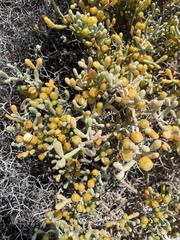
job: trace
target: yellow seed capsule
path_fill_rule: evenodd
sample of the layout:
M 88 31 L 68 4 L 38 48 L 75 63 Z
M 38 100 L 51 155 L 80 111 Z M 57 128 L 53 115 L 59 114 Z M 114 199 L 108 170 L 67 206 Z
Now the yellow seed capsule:
M 120 45 L 122 41 L 119 35 L 118 34 L 114 34 L 113 37 L 118 44 L 119 45 Z
M 71 200 L 74 202 L 76 202 L 80 201 L 80 197 L 81 198 L 79 194 L 75 193 L 74 192 L 71 196 Z
M 121 229 L 124 229 L 126 222 L 124 219 L 122 219 L 119 221 L 119 225 Z
M 25 129 L 28 130 L 26 129 L 31 129 L 33 126 L 33 124 L 31 120 L 25 120 L 23 124 Z
M 137 107 L 140 108 L 144 108 L 146 105 L 146 100 L 144 99 L 142 99 L 138 102 Z
M 84 28 L 81 32 L 82 35 L 86 37 L 89 37 L 89 29 L 88 28 Z
M 36 64 L 36 68 L 38 69 L 42 66 L 43 62 L 42 58 L 38 58 Z
M 34 136 L 30 133 L 25 133 L 25 135 L 23 137 L 23 141 L 27 143 L 31 141 L 33 137 Z
M 76 206 L 76 207 L 77 212 L 81 212 L 80 213 L 84 211 L 84 206 L 80 203 L 79 202 Z
M 32 63 L 30 59 L 25 59 L 25 64 L 32 69 L 35 69 L 36 68 L 34 64 Z
M 90 27 L 91 27 L 98 22 L 98 21 L 97 17 L 93 16 L 89 17 L 88 16 L 88 21 L 87 22 Z
M 32 140 L 29 142 L 33 145 L 36 145 L 38 143 L 38 139 L 37 136 L 33 136 Z
M 55 28 L 55 24 L 47 17 L 48 16 L 42 15 L 42 17 L 45 22 L 49 27 L 54 28 Z
M 173 75 L 171 70 L 167 68 L 165 72 L 166 72 L 166 74 L 170 79 L 171 81 L 173 79 Z
M 97 96 L 99 92 L 98 88 L 96 87 L 92 87 L 89 92 L 89 96 L 94 98 L 97 97 Z
M 108 51 L 109 47 L 108 46 L 104 44 L 101 48 L 102 52 L 104 53 Z
M 141 223 L 146 224 L 146 226 L 149 221 L 147 217 L 146 216 L 142 216 L 144 217 L 141 217 Z
M 50 94 L 50 98 L 53 100 L 57 100 L 58 98 L 58 94 L 55 92 L 51 92 Z
M 100 20 L 100 21 L 104 19 L 104 12 L 102 10 L 98 10 L 96 15 L 98 20 Z
M 160 95 L 159 95 L 161 99 L 165 99 L 166 98 L 168 94 L 165 92 L 164 91 L 160 92 Z
M 72 137 L 71 140 L 74 144 L 74 145 L 78 145 L 82 140 L 81 137 L 80 137 L 76 135 Z
M 28 152 L 22 152 L 20 153 L 19 153 L 17 157 L 20 158 L 26 158 L 28 156 Z
M 131 133 L 131 138 L 134 143 L 138 143 L 142 142 L 143 138 L 142 134 L 140 133 L 142 132 L 135 132 Z
M 48 99 L 48 97 L 47 93 L 40 93 L 39 97 L 41 98 L 39 99 L 46 100 Z
M 98 61 L 94 61 L 93 64 L 93 66 L 97 69 L 101 68 L 100 67 L 100 63 Z
M 138 94 L 136 89 L 130 88 L 129 91 L 129 97 L 131 100 L 135 100 L 134 99 Z
M 80 192 L 84 192 L 85 190 L 85 185 L 83 183 L 79 183 L 78 188 L 79 193 Z
M 89 10 L 89 11 L 92 15 L 96 15 L 96 14 L 98 10 L 98 9 L 95 5 L 93 8 L 92 6 Z
M 33 145 L 30 143 L 26 143 L 26 147 L 25 145 L 27 151 L 28 149 L 29 151 L 33 149 Z
M 100 84 L 100 90 L 105 91 L 108 89 L 108 84 L 104 82 Z
M 23 136 L 19 135 L 17 135 L 16 138 L 16 142 L 19 143 L 23 142 Z
M 124 149 L 130 149 L 130 144 L 132 144 L 132 141 L 128 138 L 124 139 L 123 138 L 122 145 Z
M 139 123 L 139 126 L 143 129 L 148 128 L 150 123 L 149 122 L 149 121 L 145 119 L 141 119 Z
M 94 178 L 89 180 L 88 180 L 87 184 L 88 188 L 94 188 L 95 187 L 95 183 L 96 179 Z
M 173 136 L 171 132 L 171 131 L 162 131 L 162 135 L 165 139 L 170 140 L 174 139 L 173 138 Z
M 36 94 L 37 90 L 36 91 L 36 87 L 32 86 L 30 88 L 29 86 L 28 92 L 31 94 Z
M 139 161 L 139 165 L 142 170 L 146 171 L 150 171 L 153 167 L 153 163 L 150 158 L 149 158 L 145 156 L 146 157 L 142 157 Z
M 93 169 L 91 172 L 92 177 L 93 176 L 97 176 L 99 172 L 97 169 Z
M 39 155 L 38 153 L 38 159 L 41 161 L 45 159 L 45 154 L 44 153 L 40 153 Z
M 61 106 L 57 106 L 59 107 L 56 107 L 56 113 L 57 115 L 61 115 L 63 111 L 63 110 Z
M 125 149 L 127 150 L 122 151 L 122 160 L 126 162 L 128 162 L 132 160 L 133 158 L 133 152 L 131 150 Z
M 142 39 L 139 37 L 135 36 L 133 37 L 134 39 L 136 44 L 138 44 L 142 42 Z
M 85 194 L 84 192 L 83 198 L 84 202 L 87 202 L 91 200 L 92 198 L 92 194 L 90 192 L 86 192 Z
M 48 126 L 49 128 L 54 130 L 57 129 L 57 124 L 53 122 L 51 122 Z
M 58 135 L 58 139 L 61 143 L 65 143 L 66 141 L 66 136 L 64 134 L 60 134 Z

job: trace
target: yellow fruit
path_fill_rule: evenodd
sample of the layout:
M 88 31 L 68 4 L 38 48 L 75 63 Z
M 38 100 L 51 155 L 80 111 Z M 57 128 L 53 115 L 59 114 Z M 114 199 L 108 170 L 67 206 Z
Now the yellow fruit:
M 99 172 L 97 169 L 93 169 L 91 172 L 92 177 L 93 176 L 97 176 Z
M 92 6 L 89 10 L 89 11 L 92 15 L 96 15 L 96 14 L 98 10 L 98 9 L 95 5 L 93 8 Z
M 146 102 L 145 99 L 141 99 L 137 104 L 137 107 L 140 108 L 144 108 L 146 106 Z
M 26 120 L 26 122 L 25 120 L 23 124 L 25 129 L 31 129 L 33 126 L 33 124 L 31 120 Z
M 80 183 L 74 183 L 74 189 L 77 190 L 78 190 L 79 184 Z
M 21 143 L 23 140 L 23 136 L 19 135 L 16 136 L 16 141 L 17 143 Z
M 174 139 L 173 138 L 171 131 L 162 131 L 162 135 L 165 139 L 170 140 Z
M 123 220 L 122 218 L 119 222 L 119 225 L 122 230 L 125 226 L 126 222 L 124 219 Z
M 30 133 L 25 133 L 25 135 L 23 137 L 23 141 L 27 143 L 31 141 L 33 137 L 34 136 Z
M 79 183 L 78 188 L 78 189 L 80 192 L 84 192 L 85 190 L 85 185 L 83 183 Z
M 58 98 L 58 94 L 55 92 L 51 92 L 50 94 L 50 98 L 53 100 L 57 100 Z
M 63 110 L 61 106 L 57 106 L 59 107 L 56 107 L 56 113 L 57 115 L 61 115 Z
M 104 82 L 100 84 L 100 90 L 105 91 L 108 89 L 108 84 Z
M 135 132 L 131 133 L 131 138 L 134 143 L 138 143 L 142 142 L 143 138 L 142 134 L 140 133 L 142 132 Z
M 53 122 L 52 122 L 47 126 L 51 129 L 55 129 L 53 130 L 57 129 L 57 124 Z
M 39 97 L 41 98 L 39 99 L 46 100 L 48 99 L 48 97 L 47 93 L 40 93 Z
M 28 149 L 29 151 L 33 149 L 33 145 L 30 143 L 26 143 L 26 147 L 25 145 L 27 151 Z
M 38 153 L 38 159 L 42 161 L 43 159 L 44 161 L 45 157 L 44 153 L 40 153 L 39 155 Z
M 96 179 L 95 178 L 93 179 L 88 180 L 87 184 L 88 188 L 94 188 L 95 187 L 95 183 Z
M 145 156 L 143 157 L 139 160 L 139 165 L 142 170 L 146 171 L 150 171 L 153 167 L 153 163 L 150 158 L 149 158 Z
M 71 196 L 71 200 L 74 202 L 76 202 L 80 201 L 80 197 L 81 198 L 79 194 L 75 193 L 74 192 Z
M 32 140 L 29 142 L 33 145 L 36 145 L 38 143 L 38 139 L 37 136 L 33 136 Z
M 86 192 L 85 194 L 84 192 L 83 198 L 84 202 L 87 202 L 91 200 L 92 198 L 92 194 L 90 192 Z
M 84 28 L 81 32 L 82 35 L 86 37 L 89 37 L 89 29 L 88 28 Z
M 122 160 L 128 162 L 132 160 L 133 158 L 133 152 L 130 150 L 127 149 L 123 151 L 122 152 L 121 156 L 122 154 Z
M 69 152 L 71 148 L 71 144 L 69 142 L 65 142 L 63 146 L 64 151 L 68 152 L 68 150 Z
M 80 213 L 84 211 L 84 206 L 80 203 L 79 202 L 76 206 L 76 207 L 77 212 L 81 212 Z
M 32 86 L 30 88 L 29 86 L 28 92 L 31 94 L 36 94 L 37 90 L 36 91 L 36 87 Z
M 97 17 L 93 16 L 89 17 L 88 16 L 87 24 L 91 27 L 98 22 L 98 21 Z
M 97 96 L 99 92 L 98 88 L 96 87 L 92 87 L 89 91 L 89 96 L 94 98 L 97 97 Z
M 131 100 L 135 100 L 134 99 L 138 94 L 136 89 L 131 89 L 133 88 L 129 89 L 129 97 Z
M 61 134 L 58 136 L 58 140 L 61 142 L 65 142 L 66 140 L 66 136 L 63 134 Z
M 72 137 L 71 140 L 74 144 L 74 145 L 78 145 L 82 140 L 81 137 L 80 137 L 76 135 Z
M 102 52 L 104 53 L 108 51 L 109 47 L 108 46 L 104 44 L 101 48 Z
M 147 217 L 146 216 L 142 216 L 144 217 L 141 217 L 141 223 L 142 223 L 147 225 L 148 221 L 149 221 Z
M 139 123 L 139 126 L 143 129 L 150 127 L 149 126 L 149 121 L 145 119 L 141 119 Z
M 98 19 L 99 21 L 100 19 L 100 21 L 104 19 L 104 12 L 102 10 L 98 10 L 96 14 L 96 15 Z

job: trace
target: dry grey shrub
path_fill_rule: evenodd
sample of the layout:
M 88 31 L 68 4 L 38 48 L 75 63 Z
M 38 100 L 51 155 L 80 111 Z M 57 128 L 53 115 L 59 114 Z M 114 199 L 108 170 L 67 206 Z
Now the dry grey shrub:
M 0 137 L 1 141 L 0 152 L 0 239 L 5 240 L 10 240 L 31 239 L 33 232 L 34 226 L 37 226 L 44 218 L 44 213 L 48 208 L 52 207 L 54 192 L 52 182 L 48 180 L 43 182 L 40 178 L 40 174 L 34 172 L 35 167 L 32 159 L 27 160 L 23 163 L 17 161 L 17 151 L 11 147 L 12 140 L 13 141 L 16 134 L 8 133 L 4 130 L 8 124 L 8 120 L 4 118 L 4 114 L 8 112 L 8 108 L 12 103 L 17 104 L 21 102 L 14 85 L 10 87 L 4 85 L 1 78 L 0 80 Z M 17 0 L 13 1 L 5 0 L 7 1 L 0 0 L 0 68 L 7 71 L 6 64 L 17 62 L 20 67 L 21 67 L 25 57 L 31 53 L 32 55 L 36 45 L 41 44 L 43 36 L 48 34 L 45 24 L 41 24 L 42 21 L 41 16 L 43 12 L 49 13 L 52 18 L 54 13 L 50 7 L 50 1 Z M 41 25 L 41 32 L 36 32 L 33 27 L 36 24 Z

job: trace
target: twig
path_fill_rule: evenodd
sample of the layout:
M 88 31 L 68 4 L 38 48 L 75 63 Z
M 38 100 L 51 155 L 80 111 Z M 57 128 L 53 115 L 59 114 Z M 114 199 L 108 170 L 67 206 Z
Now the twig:
M 59 8 L 56 4 L 54 0 L 51 0 L 51 3 L 55 11 L 60 17 L 61 18 L 63 19 L 64 17 L 60 10 L 59 9 Z

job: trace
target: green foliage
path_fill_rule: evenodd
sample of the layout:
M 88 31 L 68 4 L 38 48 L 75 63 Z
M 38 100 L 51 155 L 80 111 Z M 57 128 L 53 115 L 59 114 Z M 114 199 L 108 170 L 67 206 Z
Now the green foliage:
M 10 77 L 1 70 L 0 75 L 5 78 L 5 83 L 19 82 L 19 91 L 25 98 L 19 109 L 14 105 L 10 106 L 12 113 L 5 116 L 16 123 L 12 126 L 8 126 L 6 130 L 18 132 L 14 146 L 24 147 L 25 151 L 19 153 L 18 158 L 24 158 L 30 155 L 37 156 L 40 161 L 46 160 L 51 161 L 55 181 L 60 183 L 63 178 L 63 189 L 71 189 L 71 196 L 57 194 L 55 209 L 47 212 L 46 217 L 46 225 L 51 224 L 51 230 L 43 235 L 42 239 L 49 239 L 52 231 L 58 239 L 110 239 L 108 231 L 112 227 L 121 232 L 121 236 L 129 236 L 137 227 L 141 232 L 150 228 L 152 232 L 148 239 L 171 235 L 171 223 L 179 211 L 179 198 L 172 194 L 156 193 L 146 190 L 146 204 L 148 208 L 146 216 L 141 216 L 137 221 L 133 219 L 139 217 L 139 213 L 123 214 L 121 219 L 107 223 L 100 229 L 94 229 L 90 221 L 83 222 L 81 218 L 88 218 L 89 213 L 98 218 L 96 206 L 103 203 L 99 200 L 99 194 L 96 183 L 103 185 L 107 175 L 112 171 L 116 179 L 120 181 L 125 177 L 125 173 L 134 167 L 138 167 L 147 172 L 152 169 L 154 160 L 159 158 L 166 153 L 180 151 L 180 123 L 178 107 L 179 103 L 179 91 L 180 81 L 176 72 L 169 67 L 173 56 L 175 66 L 180 44 L 180 39 L 178 13 L 170 15 L 166 22 L 162 22 L 161 17 L 156 23 L 155 20 L 158 10 L 152 1 L 125 1 L 93 0 L 85 1 L 73 1 L 66 16 L 62 16 L 62 25 L 56 25 L 47 17 L 43 14 L 43 19 L 51 28 L 60 29 L 67 27 L 75 33 L 87 48 L 89 56 L 87 60 L 82 59 L 77 62 L 81 70 L 80 74 L 77 69 L 73 69 L 74 78 L 65 77 L 65 83 L 75 91 L 64 90 L 63 95 L 59 92 L 54 80 L 42 81 L 39 72 L 43 59 L 38 58 L 35 66 L 29 59 L 24 60 L 28 68 L 25 74 L 20 72 L 16 65 L 8 67 L 15 69 L 16 77 Z M 171 8 L 177 7 L 175 3 L 164 7 Z M 125 23 L 126 29 L 123 33 L 122 27 Z M 121 150 L 116 148 L 117 144 L 122 146 Z M 122 118 L 122 110 L 127 119 Z M 147 10 L 151 13 L 147 16 Z

